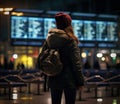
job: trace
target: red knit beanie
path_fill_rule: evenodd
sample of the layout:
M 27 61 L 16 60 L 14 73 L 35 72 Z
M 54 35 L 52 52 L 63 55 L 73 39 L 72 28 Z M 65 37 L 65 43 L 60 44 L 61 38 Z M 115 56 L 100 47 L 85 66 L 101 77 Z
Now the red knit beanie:
M 70 15 L 66 14 L 62 12 L 60 12 L 56 14 L 55 17 L 57 28 L 60 29 L 64 30 L 65 28 L 71 25 L 71 23 L 72 19 L 71 19 Z

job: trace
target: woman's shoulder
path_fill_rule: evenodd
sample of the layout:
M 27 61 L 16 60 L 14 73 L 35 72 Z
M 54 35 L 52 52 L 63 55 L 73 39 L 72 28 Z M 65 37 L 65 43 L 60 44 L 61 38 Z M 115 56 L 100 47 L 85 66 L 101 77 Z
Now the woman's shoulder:
M 51 29 L 49 32 L 47 39 L 46 39 L 49 46 L 50 47 L 58 47 L 56 48 L 62 47 L 69 41 L 69 37 L 67 36 L 65 31 L 58 29 Z
M 55 28 L 52 28 L 48 31 L 49 35 L 51 33 L 64 34 L 66 33 L 64 32 L 66 31 Z

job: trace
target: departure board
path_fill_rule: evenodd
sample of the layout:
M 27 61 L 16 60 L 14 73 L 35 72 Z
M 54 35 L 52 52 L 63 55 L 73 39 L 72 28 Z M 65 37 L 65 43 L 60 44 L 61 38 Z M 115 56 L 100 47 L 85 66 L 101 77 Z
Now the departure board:
M 117 35 L 117 26 L 116 22 L 107 22 L 107 32 L 108 40 L 111 41 L 117 41 L 118 40 Z
M 12 18 L 11 23 L 11 38 L 22 38 L 23 39 L 24 38 L 28 38 L 28 18 L 27 17 L 23 17 L 13 16 L 14 17 L 10 17 Z
M 87 20 L 83 21 L 84 23 L 84 40 L 88 40 L 93 41 L 96 39 L 96 25 L 95 21 L 85 21 Z
M 37 45 L 37 46 L 42 44 L 42 43 L 46 38 L 48 34 L 48 31 L 52 28 L 56 28 L 56 26 L 55 19 L 51 17 L 42 17 L 24 16 L 11 16 L 10 34 L 11 42 L 15 45 Z M 85 20 L 73 19 L 72 22 L 72 26 L 74 31 L 74 35 L 75 34 L 77 38 L 78 36 L 79 41 L 89 41 L 94 43 L 94 41 L 99 42 L 111 42 L 116 41 L 118 40 L 117 29 L 117 22 L 113 21 L 109 21 L 93 20 Z M 91 46 L 93 47 L 94 45 L 92 44 Z M 84 47 L 85 47 L 84 43 L 83 46 Z
M 55 28 L 56 27 L 55 20 L 54 18 L 44 18 L 44 38 L 46 38 L 48 34 L 48 32 L 51 28 Z
M 40 39 L 44 37 L 43 30 L 43 20 L 42 18 L 32 17 L 26 17 L 12 16 L 11 19 L 12 17 L 11 24 L 11 38 L 22 39 Z
M 28 24 L 29 22 L 28 29 L 28 38 L 33 39 L 43 39 L 44 37 L 44 33 L 43 35 L 44 32 L 43 25 L 44 27 L 43 23 L 44 25 L 43 18 L 39 18 L 31 17 L 29 18 L 28 19 Z
M 101 41 L 108 41 L 108 37 L 107 34 L 108 36 L 107 31 L 107 22 L 103 21 L 96 21 L 96 40 Z
M 83 40 L 84 38 L 83 25 L 84 27 L 83 22 L 82 20 L 74 20 L 73 19 L 72 24 L 74 31 L 75 35 L 77 36 L 79 40 Z

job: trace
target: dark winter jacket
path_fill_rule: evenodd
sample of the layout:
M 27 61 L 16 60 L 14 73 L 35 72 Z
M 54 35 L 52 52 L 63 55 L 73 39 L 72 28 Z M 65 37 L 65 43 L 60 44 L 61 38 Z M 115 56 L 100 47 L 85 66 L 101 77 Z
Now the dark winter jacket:
M 84 81 L 83 76 L 81 71 L 82 69 L 81 64 L 82 64 L 80 60 L 80 52 L 77 42 L 72 39 L 69 38 L 63 30 L 55 29 L 51 29 L 49 32 L 48 36 L 46 40 L 47 40 L 47 43 L 50 48 L 59 48 L 60 52 L 60 57 L 63 64 L 63 68 L 62 72 L 61 72 L 57 75 L 53 77 L 49 77 L 48 82 L 48 86 L 51 88 L 75 88 L 81 86 L 85 85 L 84 84 Z

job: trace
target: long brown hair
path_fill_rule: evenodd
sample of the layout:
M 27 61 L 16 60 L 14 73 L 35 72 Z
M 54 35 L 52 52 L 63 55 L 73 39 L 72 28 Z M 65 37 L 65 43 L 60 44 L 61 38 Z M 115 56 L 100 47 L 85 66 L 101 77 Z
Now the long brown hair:
M 79 43 L 79 41 L 77 37 L 75 35 L 73 29 L 73 27 L 71 25 L 64 29 L 64 30 L 67 34 L 67 35 L 78 43 Z

